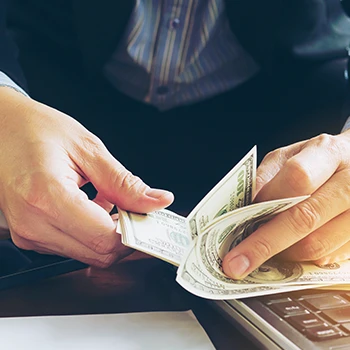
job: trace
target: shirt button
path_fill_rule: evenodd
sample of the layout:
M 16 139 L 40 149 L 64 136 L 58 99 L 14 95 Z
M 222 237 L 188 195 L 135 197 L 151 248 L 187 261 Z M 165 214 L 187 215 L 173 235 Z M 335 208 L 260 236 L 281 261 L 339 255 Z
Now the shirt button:
M 179 18 L 175 18 L 171 20 L 170 21 L 170 28 L 173 29 L 177 29 L 179 26 L 180 22 Z
M 164 95 L 168 93 L 169 92 L 169 88 L 166 86 L 159 86 L 158 88 L 157 86 L 156 93 L 159 95 Z

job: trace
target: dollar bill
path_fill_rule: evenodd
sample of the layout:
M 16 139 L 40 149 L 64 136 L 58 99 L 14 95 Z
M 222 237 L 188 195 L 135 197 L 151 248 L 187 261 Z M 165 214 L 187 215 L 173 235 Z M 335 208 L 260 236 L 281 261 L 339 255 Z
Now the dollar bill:
M 323 266 L 317 266 L 311 263 L 281 262 L 273 258 L 266 262 L 243 280 L 234 280 L 225 275 L 222 268 L 222 262 L 227 253 L 274 216 L 304 200 L 307 196 L 270 201 L 261 203 L 251 204 L 255 189 L 256 163 L 256 148 L 254 147 L 200 202 L 194 209 L 187 218 L 167 210 L 160 210 L 146 215 L 131 213 L 118 209 L 119 215 L 118 229 L 122 234 L 122 242 L 128 246 L 159 258 L 179 267 L 177 277 L 177 281 L 190 292 L 199 296 L 212 299 L 221 299 L 240 298 L 308 288 L 318 285 L 325 285 L 350 282 L 350 261 L 339 264 L 331 264 Z
M 193 294 L 210 299 L 231 299 L 248 297 L 258 295 L 264 295 L 289 290 L 296 290 L 334 284 L 350 283 L 350 260 L 340 263 L 333 263 L 319 266 L 309 262 L 301 262 L 283 261 L 273 258 L 267 261 L 245 278 L 241 280 L 235 280 L 228 277 L 222 270 L 222 260 L 226 253 L 248 236 L 261 224 L 280 212 L 289 208 L 304 198 L 293 198 L 281 200 L 253 205 L 230 215 L 206 231 L 193 242 L 188 254 L 178 270 L 177 282 Z
M 203 298 L 214 300 L 221 300 L 238 299 L 259 296 L 304 289 L 315 287 L 315 285 L 295 285 L 297 284 L 289 285 L 282 284 L 278 285 L 271 284 L 257 285 L 249 285 L 239 284 L 231 286 L 227 286 L 218 280 L 212 278 L 206 274 L 200 266 L 195 251 L 195 244 L 193 244 L 192 248 L 184 261 L 178 269 L 176 280 L 182 287 L 193 294 Z M 323 286 L 328 285 L 320 283 L 318 286 Z
M 187 229 L 186 225 L 185 218 L 166 209 L 152 212 L 153 213 L 142 215 L 124 211 L 120 209 L 118 210 L 119 216 L 120 227 L 122 234 L 122 243 L 125 245 L 146 253 L 168 262 L 176 266 L 178 266 L 185 255 L 186 251 L 190 245 L 191 241 L 191 236 Z
M 290 198 L 254 204 L 244 208 L 241 208 L 223 216 L 221 220 L 207 229 L 205 233 L 198 237 L 197 242 L 197 254 L 202 266 L 215 278 L 227 280 L 227 278 L 222 271 L 222 261 L 228 252 L 257 229 L 261 225 L 266 222 L 279 213 L 290 208 L 308 197 L 309 196 L 302 196 L 300 197 Z M 244 280 L 239 283 L 247 283 Z
M 193 238 L 204 232 L 207 227 L 212 224 L 222 216 L 238 208 L 246 206 L 252 202 L 255 189 L 256 169 L 256 147 L 253 147 L 237 165 L 210 191 L 197 205 L 191 212 L 186 219 L 188 228 Z
M 187 218 L 181 216 L 168 210 L 162 210 L 146 215 L 131 213 L 122 210 L 118 208 L 119 217 L 118 230 L 122 232 L 122 240 L 123 244 L 138 250 L 142 251 L 178 266 L 189 244 L 193 238 L 197 236 L 197 232 L 203 230 L 216 220 L 235 209 L 243 207 L 251 203 L 255 188 L 256 166 L 256 147 L 254 147 L 246 155 L 203 199 L 195 208 Z M 201 222 L 200 229 L 189 229 L 191 219 L 197 226 L 196 221 Z

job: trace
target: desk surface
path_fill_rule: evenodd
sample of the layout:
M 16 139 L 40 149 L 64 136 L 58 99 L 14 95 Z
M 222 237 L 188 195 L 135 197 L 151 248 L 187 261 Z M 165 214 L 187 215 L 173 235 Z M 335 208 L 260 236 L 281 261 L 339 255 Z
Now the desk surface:
M 28 285 L 0 291 L 0 317 L 79 314 L 119 313 L 150 311 L 178 311 L 192 309 L 217 349 L 256 349 L 254 345 L 241 334 L 219 314 L 206 305 L 204 300 L 197 298 L 183 290 L 174 280 L 174 276 L 165 263 L 138 252 L 136 252 L 128 258 L 108 269 L 89 268 L 59 276 Z

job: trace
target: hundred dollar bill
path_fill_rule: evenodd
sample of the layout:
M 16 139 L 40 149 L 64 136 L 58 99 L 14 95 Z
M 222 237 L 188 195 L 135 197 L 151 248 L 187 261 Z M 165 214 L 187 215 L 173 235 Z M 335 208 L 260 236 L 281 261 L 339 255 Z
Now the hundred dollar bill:
M 254 204 L 243 208 L 238 209 L 222 217 L 220 221 L 208 228 L 202 235 L 198 237 L 196 244 L 198 258 L 203 268 L 213 277 L 227 281 L 227 278 L 222 271 L 222 261 L 228 252 L 257 229 L 261 225 L 279 213 L 286 210 L 309 197 L 307 196 L 300 196 L 302 197 L 289 198 Z M 255 283 L 243 280 L 238 282 L 240 283 Z M 238 283 L 231 280 L 229 283 Z
M 307 198 L 308 196 L 278 200 L 255 204 L 251 204 L 255 189 L 256 163 L 256 148 L 254 147 L 230 173 L 223 178 L 195 208 L 187 218 L 181 216 L 168 210 L 161 210 L 145 215 L 131 213 L 119 209 L 119 219 L 117 231 L 122 233 L 122 242 L 126 245 L 166 261 L 179 267 L 177 281 L 192 293 L 208 298 L 221 299 L 235 298 L 274 293 L 282 291 L 308 288 L 312 285 L 321 284 L 350 283 L 350 262 L 342 264 L 332 264 L 320 267 L 310 264 L 292 263 L 288 262 L 282 263 L 272 259 L 262 265 L 243 280 L 238 281 L 231 279 L 222 272 L 222 260 L 229 251 L 273 216 Z
M 187 219 L 168 210 L 162 210 L 146 215 L 130 213 L 122 210 L 118 208 L 119 218 L 117 229 L 122 232 L 122 243 L 133 248 L 147 253 L 169 262 L 178 266 L 190 241 L 197 235 L 197 229 L 190 232 L 188 222 L 193 219 L 195 223 L 198 218 L 202 223 L 199 229 L 204 230 L 212 220 L 218 220 L 223 215 L 235 209 L 248 205 L 252 200 L 255 188 L 256 166 L 256 147 L 254 147 L 203 199 L 192 212 Z
M 283 284 L 277 285 L 272 284 L 248 285 L 240 284 L 228 286 L 213 278 L 212 278 L 205 273 L 199 264 L 195 250 L 195 244 L 193 244 L 191 249 L 185 260 L 178 269 L 176 280 L 183 288 L 195 295 L 205 298 L 215 300 L 225 300 L 252 297 L 304 289 L 315 288 L 315 285 L 287 285 Z M 328 285 L 320 283 L 317 287 Z
M 120 226 L 122 234 L 122 243 L 125 245 L 146 253 L 168 262 L 176 266 L 179 265 L 183 257 L 191 242 L 191 236 L 187 229 L 184 217 L 165 209 L 153 212 L 145 215 L 128 212 L 118 209 Z
M 205 229 L 222 216 L 238 208 L 244 207 L 252 202 L 255 189 L 256 169 L 256 147 L 253 147 L 246 155 L 196 206 L 192 211 L 187 218 L 187 225 L 193 238 L 205 231 Z
M 225 275 L 222 269 L 222 260 L 229 250 L 235 246 L 255 230 L 261 223 L 266 221 L 274 215 L 296 204 L 297 199 L 293 198 L 288 200 L 281 200 L 265 203 L 263 209 L 257 205 L 252 205 L 228 216 L 195 239 L 184 262 L 180 266 L 177 276 L 177 282 L 193 294 L 210 299 L 221 299 L 240 298 L 257 295 L 269 294 L 289 290 L 296 290 L 340 283 L 350 283 L 350 261 L 346 260 L 341 263 L 335 263 L 319 266 L 312 263 L 284 261 L 273 258 L 263 264 L 243 280 L 234 280 Z M 253 220 L 247 220 L 248 209 Z M 235 216 L 235 220 L 231 220 Z

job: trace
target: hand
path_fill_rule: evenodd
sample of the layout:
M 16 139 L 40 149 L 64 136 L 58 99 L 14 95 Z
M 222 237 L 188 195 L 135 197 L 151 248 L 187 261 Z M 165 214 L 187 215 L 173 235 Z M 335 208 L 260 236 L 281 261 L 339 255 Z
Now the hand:
M 16 91 L 3 87 L 0 91 L 0 138 L 1 142 L 0 163 L 0 207 L 6 218 L 13 242 L 20 248 L 48 254 L 55 254 L 73 258 L 92 265 L 105 267 L 124 256 L 125 251 L 120 242 L 120 235 L 116 233 L 115 223 L 109 214 L 115 204 L 124 209 L 143 213 L 168 206 L 173 200 L 173 195 L 169 192 L 150 188 L 138 178 L 125 169 L 107 150 L 101 141 L 71 117 L 22 95 Z M 89 200 L 87 195 L 79 188 L 88 182 L 92 182 L 98 192 L 94 201 Z
M 350 130 L 341 134 L 334 136 L 324 134 L 309 140 L 300 142 L 271 152 L 263 160 L 257 171 L 257 194 L 255 201 L 261 201 L 305 195 L 312 196 L 286 211 L 281 213 L 259 228 L 250 236 L 229 252 L 224 259 L 223 266 L 225 273 L 231 277 L 238 279 L 243 278 L 271 257 L 281 252 L 280 256 L 285 259 L 297 261 L 311 261 L 321 265 L 343 260 L 350 259 Z

